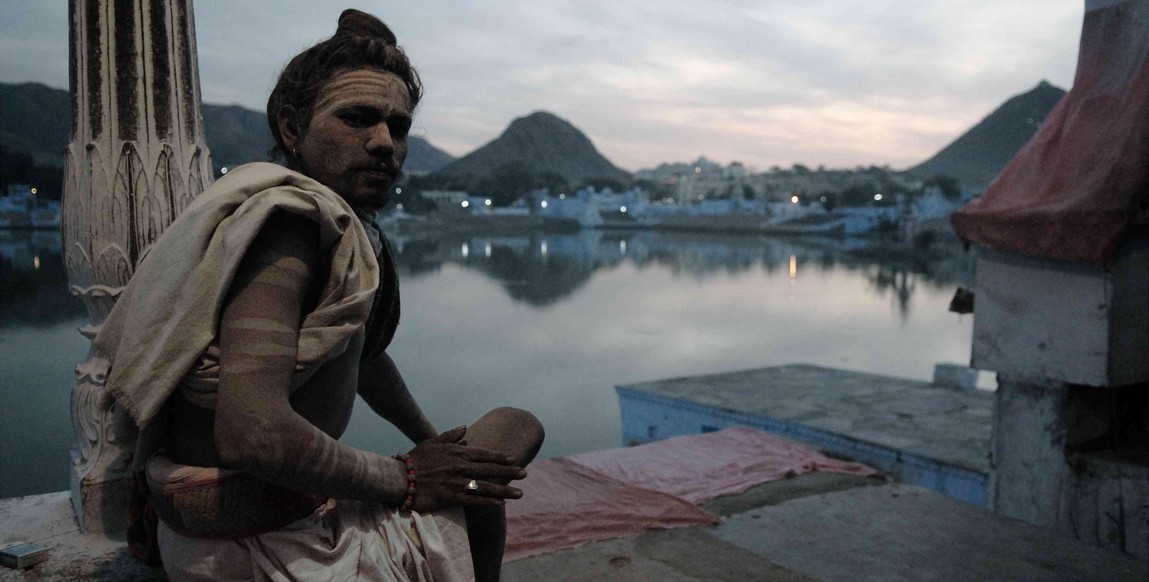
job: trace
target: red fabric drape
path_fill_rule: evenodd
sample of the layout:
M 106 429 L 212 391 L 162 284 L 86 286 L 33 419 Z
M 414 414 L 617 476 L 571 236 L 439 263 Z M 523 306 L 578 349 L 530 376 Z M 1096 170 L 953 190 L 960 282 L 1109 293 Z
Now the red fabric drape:
M 1104 265 L 1139 212 L 1149 208 L 1149 0 L 1131 0 L 1086 11 L 1074 86 L 1048 116 L 1037 134 L 1021 149 L 981 197 L 954 214 L 951 222 L 961 238 L 984 246 L 1033 256 Z

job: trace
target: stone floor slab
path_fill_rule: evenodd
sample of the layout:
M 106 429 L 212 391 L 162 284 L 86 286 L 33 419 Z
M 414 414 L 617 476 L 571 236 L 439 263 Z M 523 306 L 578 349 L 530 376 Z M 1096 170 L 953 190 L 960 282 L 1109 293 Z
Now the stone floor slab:
M 789 570 L 821 580 L 878 581 L 1022 581 L 1149 580 L 1149 570 L 1146 565 L 1117 552 L 1094 547 L 1065 536 L 965 504 L 919 487 L 897 484 L 863 487 L 794 499 L 736 515 L 706 533 L 743 548 Z
M 740 547 L 720 540 L 706 533 L 707 526 L 646 532 L 641 535 L 598 542 L 580 547 L 522 559 L 504 565 L 503 582 L 532 582 L 544 580 L 570 582 L 629 581 L 686 582 L 733 582 L 754 581 L 803 582 L 816 580 L 791 571 Z
M 6 547 L 18 541 L 31 542 L 49 549 L 49 558 L 26 572 L 0 567 L 0 582 L 15 582 L 27 580 L 78 581 L 124 581 L 167 580 L 162 571 L 145 567 L 129 554 L 122 536 L 85 535 L 80 532 L 73 513 L 69 491 L 0 500 L 0 547 Z

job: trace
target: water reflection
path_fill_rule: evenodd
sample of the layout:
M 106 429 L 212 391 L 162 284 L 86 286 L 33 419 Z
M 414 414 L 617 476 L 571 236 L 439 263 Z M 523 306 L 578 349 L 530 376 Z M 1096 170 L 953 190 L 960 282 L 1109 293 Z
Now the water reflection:
M 972 259 L 958 251 L 924 260 L 867 249 L 858 241 L 834 239 L 798 239 L 649 232 L 582 231 L 577 234 L 555 235 L 391 236 L 404 280 L 433 274 L 449 263 L 475 270 L 500 283 L 512 299 L 540 308 L 560 301 L 587 283 L 595 271 L 613 269 L 628 263 L 641 269 L 656 265 L 670 268 L 677 275 L 701 279 L 759 268 L 770 274 L 784 269 L 793 280 L 808 268 L 826 272 L 839 268 L 864 272 L 874 294 L 894 299 L 903 318 L 908 317 L 913 296 L 919 283 L 938 288 L 971 281 Z M 68 321 L 83 315 L 82 305 L 68 293 L 66 273 L 60 255 L 60 233 L 53 231 L 0 231 L 0 326 L 47 325 Z
M 669 267 L 675 274 L 700 280 L 759 268 L 770 274 L 784 269 L 792 281 L 808 268 L 824 272 L 840 269 L 863 272 L 874 294 L 894 300 L 903 319 L 909 317 L 913 297 L 919 283 L 935 289 L 969 283 L 972 278 L 972 258 L 959 250 L 912 255 L 903 249 L 876 250 L 859 240 L 826 238 L 777 238 L 652 232 L 622 232 L 587 230 L 577 234 L 497 236 L 483 235 L 391 236 L 405 280 L 436 272 L 445 264 L 456 264 L 479 272 L 500 283 L 512 299 L 541 308 L 566 298 L 588 282 L 594 272 L 629 264 L 641 269 L 654 265 Z
M 61 234 L 56 231 L 0 230 L 0 327 L 25 326 L 47 326 L 70 321 L 84 315 L 84 310 L 80 302 L 70 295 L 67 285 L 67 276 L 61 256 Z
M 971 325 L 946 311 L 955 284 L 968 284 L 969 260 L 957 252 L 924 258 L 891 251 L 872 251 L 855 241 L 644 232 L 589 231 L 572 234 L 393 236 L 403 281 L 403 322 L 390 351 L 429 417 L 441 428 L 472 422 L 480 412 L 504 405 L 523 407 L 537 414 L 549 432 L 542 456 L 564 455 L 618 446 L 620 419 L 613 385 L 791 363 L 809 363 L 928 380 L 936 362 L 968 359 Z M 77 328 L 84 320 L 83 307 L 68 293 L 57 233 L 0 232 L 0 497 L 67 489 L 67 449 L 71 441 L 68 402 L 74 368 L 88 348 Z M 410 447 L 404 437 L 359 405 L 343 441 L 385 455 Z
M 71 431 L 69 416 L 69 396 L 73 381 L 72 369 L 86 354 L 87 342 L 77 330 L 84 320 L 84 308 L 69 294 L 66 274 L 60 252 L 60 234 L 55 231 L 20 231 L 0 230 L 0 497 L 56 491 L 67 488 Z

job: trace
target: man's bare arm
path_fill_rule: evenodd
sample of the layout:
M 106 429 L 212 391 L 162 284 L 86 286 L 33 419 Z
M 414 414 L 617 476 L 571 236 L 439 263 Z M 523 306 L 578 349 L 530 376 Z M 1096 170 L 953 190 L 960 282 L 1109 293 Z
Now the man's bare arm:
M 406 488 L 405 473 L 399 461 L 345 446 L 317 428 L 292 409 L 288 398 L 295 367 L 303 301 L 310 284 L 316 279 L 319 261 L 316 225 L 308 220 L 278 212 L 267 223 L 244 257 L 224 308 L 220 326 L 220 385 L 214 430 L 215 444 L 222 464 L 299 490 L 346 498 L 373 499 L 396 502 L 402 499 Z
M 426 417 L 410 393 L 399 371 L 390 357 L 384 352 L 375 360 L 361 367 L 358 388 L 358 393 L 377 414 L 399 428 L 412 442 L 417 443 L 435 437 L 438 433 L 432 424 Z
M 310 282 L 318 275 L 318 241 L 314 224 L 301 218 L 279 213 L 268 221 L 244 258 L 224 308 L 220 326 L 220 384 L 213 436 L 222 467 L 244 471 L 294 489 L 340 498 L 369 499 L 398 504 L 406 495 L 407 478 L 403 465 L 396 460 L 343 445 L 306 420 L 291 407 L 289 398 L 296 357 L 303 302 Z M 519 490 L 493 484 L 485 489 L 483 496 L 465 495 L 462 486 L 469 479 L 521 478 L 522 470 L 512 466 L 504 454 L 452 444 L 463 438 L 460 430 L 410 451 L 418 466 L 417 509 L 431 510 L 444 505 L 498 505 L 505 498 L 521 496 Z

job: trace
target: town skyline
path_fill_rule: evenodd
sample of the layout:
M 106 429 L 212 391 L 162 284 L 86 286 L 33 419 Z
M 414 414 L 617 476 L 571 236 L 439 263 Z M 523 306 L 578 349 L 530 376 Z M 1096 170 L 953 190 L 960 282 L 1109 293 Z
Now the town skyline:
M 393 28 L 426 84 L 426 96 L 417 113 L 414 132 L 457 158 L 496 138 L 512 120 L 538 110 L 550 111 L 583 129 L 606 158 L 629 171 L 704 157 L 724 165 L 736 160 L 758 170 L 797 163 L 833 167 L 888 165 L 899 170 L 925 160 L 991 112 L 1001 102 L 1046 80 L 1067 89 L 1071 86 L 1083 9 L 1081 2 L 937 2 L 907 8 L 891 2 L 865 3 L 815 2 L 801 7 L 733 1 L 637 8 L 599 4 L 552 7 L 518 2 L 480 7 L 448 2 L 430 8 L 357 1 L 353 6 L 382 17 Z M 290 2 L 250 2 L 225 8 L 200 2 L 195 13 L 203 101 L 260 110 L 282 64 L 300 49 L 332 34 L 340 9 Z M 0 5 L 0 82 L 37 82 L 67 88 L 67 3 L 21 3 Z

